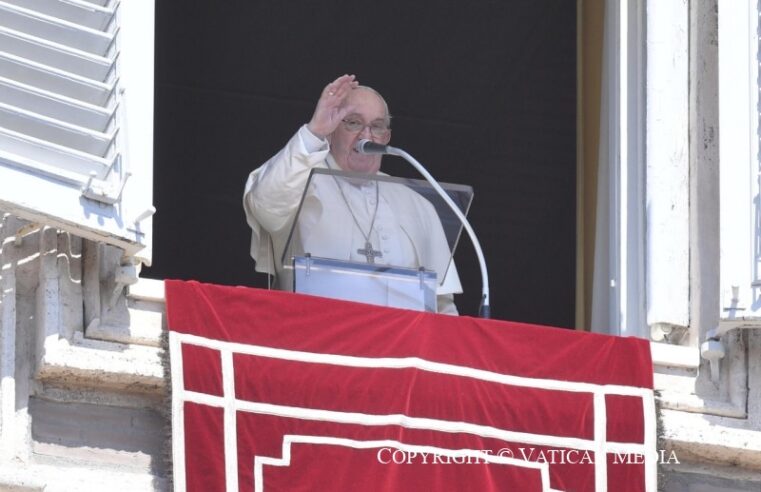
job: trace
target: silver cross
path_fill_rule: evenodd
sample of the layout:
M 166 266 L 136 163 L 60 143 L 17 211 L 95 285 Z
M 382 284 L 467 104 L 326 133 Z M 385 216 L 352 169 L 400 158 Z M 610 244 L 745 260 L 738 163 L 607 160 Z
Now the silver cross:
M 365 255 L 368 263 L 373 264 L 375 263 L 375 257 L 382 257 L 381 251 L 372 249 L 372 244 L 366 240 L 364 249 L 362 248 L 358 249 L 357 253 Z

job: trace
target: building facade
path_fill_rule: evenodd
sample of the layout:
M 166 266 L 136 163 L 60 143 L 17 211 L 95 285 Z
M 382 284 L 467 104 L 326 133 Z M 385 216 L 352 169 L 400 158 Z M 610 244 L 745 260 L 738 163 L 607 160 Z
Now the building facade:
M 139 277 L 140 264 L 150 264 L 152 197 L 153 2 L 129 0 L 78 1 L 7 0 L 0 3 L 0 373 L 0 490 L 97 490 L 118 485 L 118 490 L 166 490 L 169 483 L 166 383 L 162 365 L 163 283 Z M 661 419 L 662 457 L 660 487 L 670 492 L 749 491 L 761 488 L 761 211 L 759 141 L 759 2 L 755 0 L 579 0 L 578 289 L 578 328 L 651 340 Z
M 680 463 L 662 463 L 661 487 L 666 491 L 758 490 L 760 426 L 759 361 L 759 218 L 758 1 L 688 1 L 581 2 L 580 133 L 580 272 L 578 309 L 580 324 L 597 332 L 650 338 L 659 400 L 664 448 L 675 453 Z

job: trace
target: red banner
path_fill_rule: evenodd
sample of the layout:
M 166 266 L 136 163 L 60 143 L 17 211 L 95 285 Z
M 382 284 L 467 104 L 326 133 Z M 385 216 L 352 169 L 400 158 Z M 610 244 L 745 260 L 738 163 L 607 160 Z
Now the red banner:
M 174 478 L 176 490 L 280 491 L 285 490 L 349 491 L 492 490 L 655 491 L 657 462 L 653 375 L 647 340 L 613 337 L 516 323 L 413 312 L 288 293 L 167 280 L 166 293 L 171 359 Z

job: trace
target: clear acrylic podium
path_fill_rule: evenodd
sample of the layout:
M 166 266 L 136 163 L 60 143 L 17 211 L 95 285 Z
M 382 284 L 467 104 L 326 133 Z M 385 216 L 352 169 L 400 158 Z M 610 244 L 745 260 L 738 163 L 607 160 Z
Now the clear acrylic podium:
M 426 181 L 392 177 L 383 175 L 367 175 L 319 168 L 312 169 L 280 260 L 295 292 L 333 298 L 422 311 L 436 312 L 436 293 L 452 263 L 452 257 L 462 232 L 462 226 L 458 218 Z M 472 188 L 464 185 L 441 184 L 463 213 L 467 214 L 473 195 Z

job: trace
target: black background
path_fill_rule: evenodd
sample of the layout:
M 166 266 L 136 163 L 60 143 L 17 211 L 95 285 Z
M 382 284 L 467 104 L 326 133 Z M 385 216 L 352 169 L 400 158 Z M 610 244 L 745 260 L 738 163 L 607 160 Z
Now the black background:
M 322 87 L 339 75 L 348 72 L 385 95 L 393 116 L 393 144 L 410 152 L 440 181 L 473 185 L 476 194 L 469 217 L 481 241 L 489 266 L 493 318 L 569 327 L 574 324 L 575 246 L 576 2 L 569 0 L 477 0 L 454 2 L 406 1 L 224 1 L 157 1 L 156 20 L 155 180 L 154 265 L 144 273 L 149 277 L 193 279 L 231 285 L 266 286 L 266 276 L 255 273 L 248 253 L 250 234 L 240 203 L 246 175 L 278 151 L 299 127 L 309 119 Z M 463 235 L 456 259 L 466 293 L 455 299 L 461 314 L 475 314 L 480 294 L 480 273 L 469 240 Z M 385 157 L 383 171 L 396 175 L 419 177 L 398 158 Z

